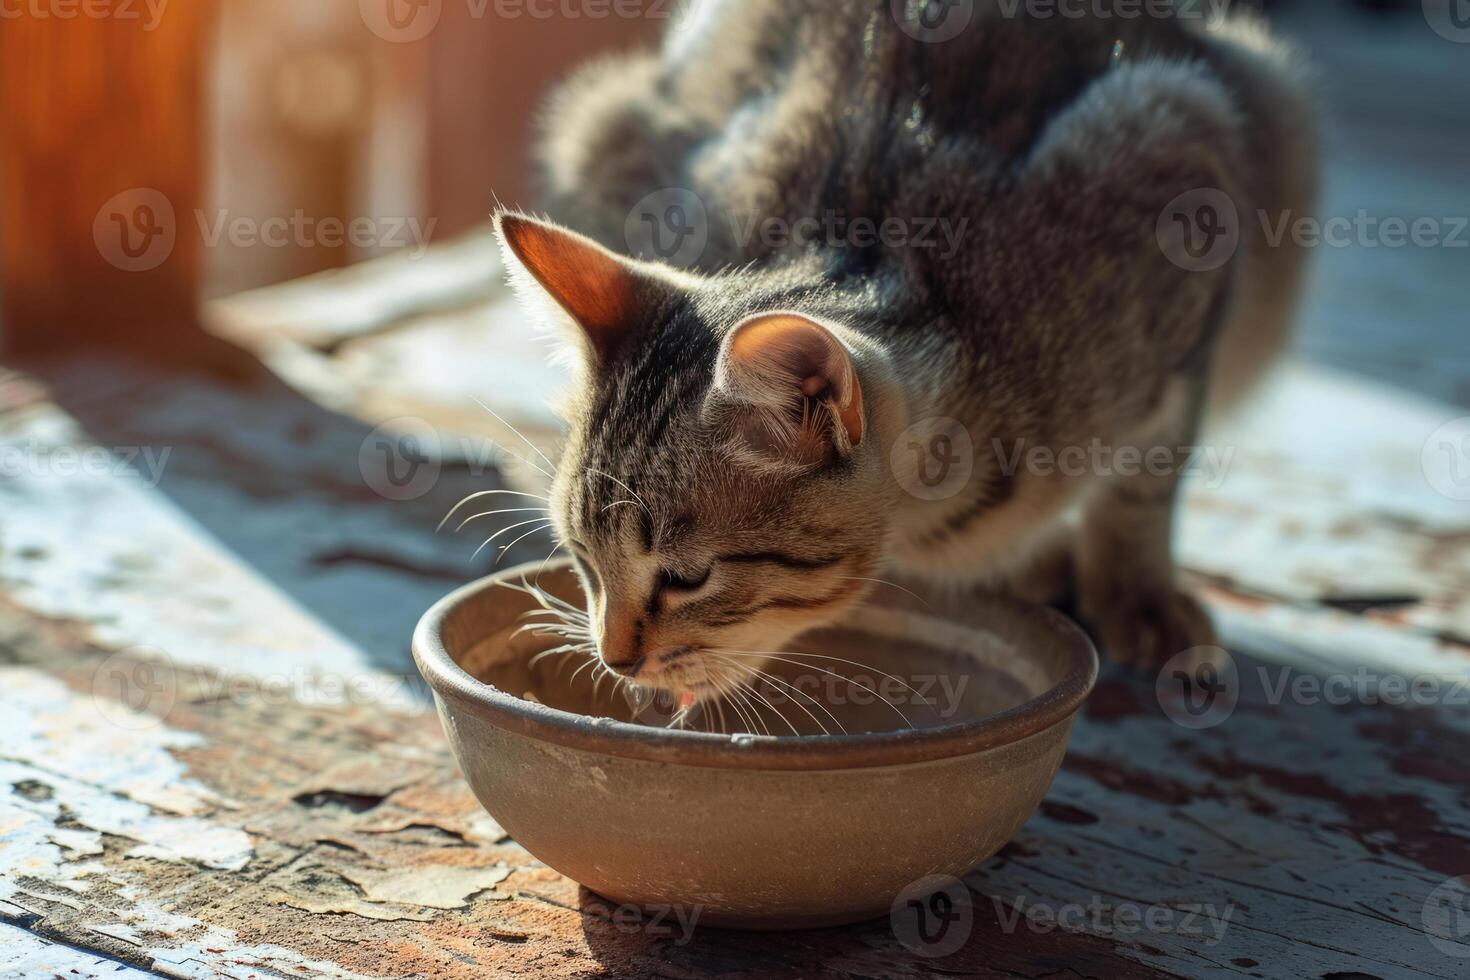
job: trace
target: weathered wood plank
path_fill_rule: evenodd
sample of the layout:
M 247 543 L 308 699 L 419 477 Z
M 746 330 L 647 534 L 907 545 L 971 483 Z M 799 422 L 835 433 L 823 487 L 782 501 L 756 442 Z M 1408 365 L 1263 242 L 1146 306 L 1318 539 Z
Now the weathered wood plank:
M 78 363 L 46 378 L 50 396 L 35 378 L 12 374 L 0 386 L 0 498 L 0 583 L 15 600 L 41 614 L 95 623 L 98 638 L 118 648 L 139 644 L 162 649 L 178 661 L 283 678 L 357 670 L 368 665 L 401 678 L 411 674 L 406 641 L 419 614 L 440 595 L 500 562 L 543 559 L 551 546 L 535 535 L 504 556 L 493 547 L 471 560 L 482 537 L 532 513 L 479 520 L 462 535 L 434 533 L 441 518 L 467 493 L 499 487 L 496 449 L 480 439 L 445 437 L 405 500 L 386 479 L 386 466 L 407 464 L 399 435 L 317 406 L 290 391 L 229 391 L 129 365 Z
M 1470 866 L 1469 775 L 1455 762 L 1467 748 L 1465 709 L 1416 710 L 1270 702 L 1273 667 L 1241 659 L 1242 702 L 1222 725 L 1195 733 L 1176 726 L 1160 710 L 1151 685 L 1123 674 L 1106 678 L 1077 729 L 1071 754 L 1047 802 L 1004 853 L 968 877 L 974 922 L 963 948 L 934 961 L 912 953 L 886 921 L 789 937 L 731 934 L 634 923 L 532 859 L 482 813 L 457 774 L 432 712 L 389 712 L 376 705 L 302 705 L 238 683 L 223 697 L 214 675 L 200 671 L 141 673 L 128 654 L 104 662 L 79 623 L 47 622 L 0 608 L 0 713 L 16 723 L 0 742 L 0 867 L 0 918 L 137 965 L 185 975 L 309 972 L 328 975 L 468 977 L 495 971 L 553 976 L 843 976 L 1031 975 L 1065 967 L 1083 975 L 1199 977 L 1364 975 L 1457 977 L 1470 957 L 1470 936 L 1457 937 L 1433 899 Z M 139 700 L 139 687 L 173 697 Z
M 17 927 L 0 923 L 0 975 L 17 980 L 55 980 L 60 977 L 69 980 L 144 980 L 151 975 L 88 951 L 77 950 L 48 941 Z

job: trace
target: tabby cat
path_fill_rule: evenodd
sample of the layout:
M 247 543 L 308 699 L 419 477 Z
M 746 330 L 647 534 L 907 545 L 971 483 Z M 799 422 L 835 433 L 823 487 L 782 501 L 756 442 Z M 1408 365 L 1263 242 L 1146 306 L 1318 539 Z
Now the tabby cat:
M 550 220 L 504 211 L 495 222 L 521 303 L 566 338 L 578 375 L 566 413 L 571 429 L 550 497 L 557 533 L 576 557 L 602 662 L 640 684 L 698 702 L 719 692 L 724 652 L 775 652 L 801 631 L 836 620 L 893 573 L 943 586 L 1000 586 L 1048 602 L 1067 595 L 1111 657 L 1148 666 L 1212 638 L 1208 616 L 1177 584 L 1169 542 L 1184 448 L 1194 445 L 1205 408 L 1233 399 L 1264 367 L 1285 338 L 1304 264 L 1299 250 L 1265 241 L 1280 212 L 1309 213 L 1316 183 L 1311 111 L 1295 61 L 1255 23 L 1194 20 L 1185 8 L 1157 17 L 1066 16 L 1017 0 L 736 0 L 697 3 L 658 51 L 588 66 L 554 96 L 541 152 Z M 1067 448 L 1101 447 L 1117 455 L 1067 472 L 1036 459 L 1064 459 Z M 1162 448 L 1167 465 L 1123 465 Z

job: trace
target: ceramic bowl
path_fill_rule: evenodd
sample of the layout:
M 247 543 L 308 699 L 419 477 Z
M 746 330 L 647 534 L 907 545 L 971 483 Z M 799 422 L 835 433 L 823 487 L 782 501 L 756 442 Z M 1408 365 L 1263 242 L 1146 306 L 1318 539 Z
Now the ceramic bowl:
M 895 897 L 918 880 L 935 875 L 961 875 L 1005 845 L 1041 802 L 1064 755 L 1073 719 L 1096 679 L 1097 657 L 1086 635 L 1057 613 L 1001 597 L 971 596 L 941 610 L 894 588 L 852 613 L 842 625 L 805 636 L 760 694 L 769 707 L 703 711 L 680 728 L 657 727 L 669 718 L 620 693 L 606 676 L 597 682 L 582 652 L 535 655 L 561 643 L 520 628 L 547 619 L 532 596 L 514 586 L 528 580 L 579 608 L 583 598 L 567 565 L 514 569 L 465 586 L 430 608 L 415 631 L 413 651 L 461 768 L 481 803 L 511 836 L 545 864 L 621 905 L 698 911 L 700 923 L 745 928 L 797 928 L 839 924 L 887 914 Z

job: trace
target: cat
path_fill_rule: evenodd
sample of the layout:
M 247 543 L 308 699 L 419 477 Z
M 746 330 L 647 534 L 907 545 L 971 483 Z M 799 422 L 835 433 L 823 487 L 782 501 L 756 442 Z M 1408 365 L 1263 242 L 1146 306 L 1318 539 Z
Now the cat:
M 1209 616 L 1175 578 L 1170 531 L 1184 458 L 1207 408 L 1238 398 L 1284 344 L 1304 271 L 1301 249 L 1267 245 L 1257 216 L 1311 212 L 1317 177 L 1310 85 L 1296 58 L 1254 21 L 1193 21 L 1184 7 L 1151 17 L 1046 17 L 1021 0 L 747 0 L 698 4 L 658 52 L 611 58 L 586 67 L 552 97 L 540 149 L 546 218 L 506 209 L 494 218 L 512 283 L 524 308 L 563 337 L 577 377 L 564 413 L 571 429 L 549 497 L 556 530 L 582 576 L 599 657 L 612 671 L 688 703 L 714 698 L 739 674 L 804 631 L 839 619 L 892 572 L 942 587 L 1001 587 L 1039 601 L 1072 603 L 1110 657 L 1152 669 L 1177 652 L 1215 642 Z M 1089 447 L 1118 454 L 1078 470 L 1035 464 Z M 1159 466 L 1123 466 L 1156 450 Z

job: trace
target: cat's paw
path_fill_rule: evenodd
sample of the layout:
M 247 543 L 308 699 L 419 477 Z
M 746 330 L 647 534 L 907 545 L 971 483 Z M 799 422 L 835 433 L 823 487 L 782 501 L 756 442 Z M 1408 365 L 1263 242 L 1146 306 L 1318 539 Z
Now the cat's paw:
M 1104 654 L 1114 661 L 1143 670 L 1156 670 L 1172 657 L 1191 648 L 1216 645 L 1217 637 L 1208 613 L 1192 595 L 1171 585 L 1157 589 L 1122 593 L 1110 589 L 1106 595 L 1084 603 L 1083 612 Z

